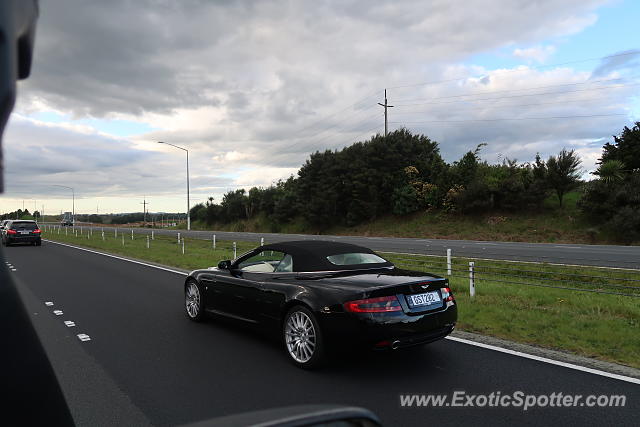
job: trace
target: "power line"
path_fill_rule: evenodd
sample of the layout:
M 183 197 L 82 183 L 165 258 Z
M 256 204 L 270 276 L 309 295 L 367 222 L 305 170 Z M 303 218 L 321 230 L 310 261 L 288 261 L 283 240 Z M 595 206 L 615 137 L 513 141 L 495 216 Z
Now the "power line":
M 498 70 L 496 73 L 504 74 L 509 73 L 533 70 L 545 68 L 549 68 L 572 64 L 606 59 L 631 55 L 636 55 L 640 54 L 640 50 L 634 50 L 625 52 L 617 54 L 609 55 L 600 57 L 577 60 L 560 63 L 521 68 L 506 70 Z M 424 82 L 412 84 L 389 87 L 388 89 L 394 89 L 414 87 L 428 85 L 432 85 L 457 81 L 469 79 L 486 77 L 490 75 L 486 73 L 485 74 L 475 75 L 437 81 Z
M 448 101 L 438 102 L 431 102 L 408 104 L 396 104 L 397 107 L 439 104 L 444 104 L 464 102 L 473 102 L 489 100 L 495 100 L 533 96 L 548 95 L 561 94 L 592 91 L 612 89 L 616 89 L 626 87 L 638 86 L 640 83 L 633 83 L 631 84 L 626 84 L 612 85 L 594 88 L 579 89 L 566 91 L 544 92 L 529 94 L 522 94 L 505 96 L 473 99 L 468 99 Z M 430 98 L 433 99 L 440 99 L 438 98 Z
M 606 117 L 617 116 L 626 116 L 626 113 L 615 113 L 613 114 L 603 114 L 583 115 L 561 116 L 539 117 L 504 118 L 486 119 L 475 119 L 453 120 L 434 120 L 426 121 L 404 122 L 389 122 L 395 124 L 412 124 L 435 123 L 452 123 L 475 122 L 483 122 L 506 121 L 531 120 L 561 119 L 586 118 Z
M 524 91 L 566 86 L 586 85 L 589 84 L 602 83 L 625 80 L 631 80 L 639 76 L 635 74 L 635 76 L 619 78 L 595 80 L 589 81 L 549 85 L 526 88 L 491 91 L 485 91 L 473 93 L 435 97 L 431 97 L 427 99 L 441 99 L 489 94 L 502 93 L 506 93 Z M 408 99 L 404 99 L 396 100 L 396 102 L 400 102 L 413 101 L 426 99 L 428 98 L 412 98 Z
M 517 104 L 497 105 L 493 105 L 490 107 L 494 109 L 507 108 L 518 107 L 533 106 L 544 105 L 561 104 L 565 104 L 573 102 L 585 102 L 608 99 L 610 98 L 606 97 L 596 97 L 594 98 L 584 98 L 572 99 L 556 101 L 537 103 Z M 433 111 L 401 111 L 397 113 L 397 115 L 410 114 L 426 114 L 433 113 Z M 474 106 L 469 106 L 463 110 L 473 109 L 477 108 Z M 456 111 L 460 111 L 462 109 L 456 109 Z
M 370 98 L 376 95 L 377 91 L 364 97 L 352 104 L 336 112 L 323 117 L 314 122 L 295 131 L 294 132 L 295 135 L 302 133 L 303 131 L 313 127 L 313 126 L 322 122 L 329 118 L 333 117 L 339 114 L 356 106 L 361 103 L 365 100 Z

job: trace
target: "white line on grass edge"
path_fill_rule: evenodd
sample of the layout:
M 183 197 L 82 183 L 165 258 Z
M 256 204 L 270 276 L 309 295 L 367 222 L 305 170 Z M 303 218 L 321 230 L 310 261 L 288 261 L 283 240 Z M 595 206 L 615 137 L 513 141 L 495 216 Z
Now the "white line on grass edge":
M 186 276 L 189 274 L 183 272 L 164 267 L 135 260 L 106 253 L 92 250 L 67 244 L 49 240 L 43 239 L 47 242 L 88 252 L 129 262 L 169 272 Z
M 534 355 L 500 347 L 477 342 L 457 337 L 447 336 L 446 339 L 491 350 L 538 361 L 564 367 L 611 378 L 636 384 L 640 384 L 640 379 L 622 375 L 607 372 L 595 369 L 560 361 Z
M 491 350 L 500 352 L 541 362 L 555 365 L 576 370 L 636 384 L 640 384 L 640 379 L 635 378 L 603 371 L 569 363 L 529 354 L 500 347 L 477 342 L 461 338 L 451 336 L 447 336 L 446 339 Z M 186 276 L 186 273 L 164 267 L 105 253 L 84 248 L 62 243 L 49 240 L 44 241 L 108 257 L 170 272 Z

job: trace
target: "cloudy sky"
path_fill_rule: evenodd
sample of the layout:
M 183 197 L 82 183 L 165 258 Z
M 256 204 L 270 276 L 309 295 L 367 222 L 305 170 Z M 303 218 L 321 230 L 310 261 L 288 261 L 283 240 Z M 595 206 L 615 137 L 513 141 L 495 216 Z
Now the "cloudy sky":
M 338 149 L 384 130 L 381 102 L 387 87 L 390 129 L 405 127 L 438 140 L 444 157 L 451 162 L 483 141 L 488 144 L 481 155 L 491 163 L 507 157 L 530 162 L 538 151 L 544 158 L 565 147 L 576 149 L 582 156 L 586 175 L 592 169 L 604 142 L 640 117 L 640 35 L 637 30 L 640 2 L 593 0 L 438 0 L 398 1 L 342 0 L 336 1 L 58 0 L 42 1 L 32 78 L 19 84 L 19 98 L 4 139 L 6 192 L 0 199 L 0 211 L 38 207 L 48 213 L 70 210 L 69 191 L 52 185 L 59 184 L 75 187 L 77 213 L 141 211 L 144 196 L 150 203 L 150 211 L 183 211 L 185 207 L 185 152 L 156 143 L 163 140 L 190 149 L 192 204 L 233 189 L 267 185 L 294 173 L 312 151 Z

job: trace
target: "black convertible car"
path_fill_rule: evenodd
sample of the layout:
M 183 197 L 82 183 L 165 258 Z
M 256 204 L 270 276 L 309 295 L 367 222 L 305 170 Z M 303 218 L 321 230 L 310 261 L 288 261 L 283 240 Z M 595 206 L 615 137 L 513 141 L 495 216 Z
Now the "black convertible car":
M 326 241 L 313 241 L 309 240 L 270 244 L 256 248 L 232 261 L 221 261 L 217 268 L 191 271 L 185 283 L 185 300 L 186 314 L 191 320 L 200 321 L 208 312 L 252 323 L 265 324 L 280 330 L 286 351 L 293 363 L 301 367 L 315 367 L 324 361 L 329 346 L 362 345 L 378 349 L 407 347 L 439 340 L 453 331 L 457 318 L 457 306 L 446 278 L 420 272 L 401 270 L 369 249 L 356 245 Z

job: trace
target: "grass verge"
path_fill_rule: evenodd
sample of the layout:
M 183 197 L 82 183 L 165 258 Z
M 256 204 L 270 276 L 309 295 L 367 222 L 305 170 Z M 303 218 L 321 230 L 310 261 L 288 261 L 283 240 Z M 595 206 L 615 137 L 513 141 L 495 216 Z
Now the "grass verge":
M 609 270 L 592 267 L 570 267 L 542 264 L 528 264 L 499 261 L 476 260 L 476 295 L 472 299 L 469 294 L 468 259 L 454 257 L 450 281 L 459 305 L 459 329 L 586 356 L 640 368 L 640 298 L 628 296 L 604 294 L 589 291 L 636 294 L 640 296 L 640 270 Z M 67 235 L 53 231 L 44 231 L 43 238 L 186 269 L 204 268 L 216 265 L 220 260 L 233 258 L 233 242 L 219 240 L 214 251 L 211 240 L 185 239 L 185 255 L 176 238 L 157 236 L 147 244 L 147 237 L 136 234 L 132 240 L 130 233 L 120 234 L 115 238 L 113 230 L 105 231 L 104 241 L 98 228 L 87 238 L 87 230 L 76 237 L 72 230 L 67 229 Z M 434 273 L 446 276 L 446 261 L 444 257 L 391 254 L 384 255 L 402 268 Z M 238 255 L 258 245 L 245 242 L 237 242 Z M 549 286 L 572 288 L 572 290 L 554 288 Z

